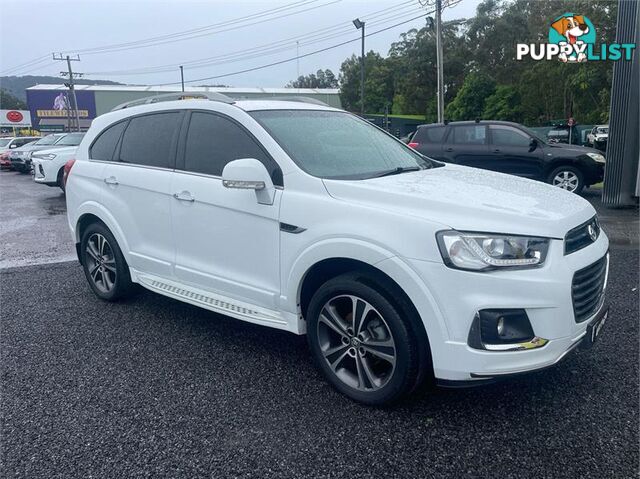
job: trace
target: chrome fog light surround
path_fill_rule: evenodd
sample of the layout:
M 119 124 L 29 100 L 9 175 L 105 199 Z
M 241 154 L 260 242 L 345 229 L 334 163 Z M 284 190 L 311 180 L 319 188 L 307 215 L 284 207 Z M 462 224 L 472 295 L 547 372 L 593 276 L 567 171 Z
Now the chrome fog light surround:
M 475 349 L 490 351 L 520 351 L 541 348 L 547 344 L 548 340 L 535 335 L 525 310 L 521 309 L 485 309 L 477 312 L 469 332 L 468 345 Z

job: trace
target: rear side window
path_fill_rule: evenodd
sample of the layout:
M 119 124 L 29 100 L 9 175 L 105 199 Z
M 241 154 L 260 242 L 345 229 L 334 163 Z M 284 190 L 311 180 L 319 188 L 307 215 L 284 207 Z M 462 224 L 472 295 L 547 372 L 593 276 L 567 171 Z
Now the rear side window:
M 90 149 L 89 156 L 91 159 L 105 161 L 112 161 L 113 159 L 117 143 L 126 125 L 126 121 L 123 121 L 112 126 L 103 131 L 94 142 Z
M 132 118 L 129 123 L 123 136 L 120 152 L 120 161 L 140 165 L 165 168 L 173 168 L 174 161 L 174 147 L 182 115 L 181 111 L 146 115 Z
M 441 143 L 443 139 L 446 127 L 442 126 L 438 126 L 436 127 L 427 127 L 419 128 L 416 133 L 412 140 L 413 141 L 419 143 Z
M 226 164 L 236 159 L 255 158 L 264 164 L 275 184 L 282 186 L 282 175 L 275 161 L 267 155 L 254 139 L 241 127 L 234 122 L 221 116 L 202 112 L 193 112 L 189 124 L 185 152 L 185 170 L 188 171 L 216 176 L 221 176 Z
M 483 125 L 465 125 L 463 126 L 457 126 L 453 127 L 453 143 L 457 144 L 480 145 L 486 145 L 486 127 Z

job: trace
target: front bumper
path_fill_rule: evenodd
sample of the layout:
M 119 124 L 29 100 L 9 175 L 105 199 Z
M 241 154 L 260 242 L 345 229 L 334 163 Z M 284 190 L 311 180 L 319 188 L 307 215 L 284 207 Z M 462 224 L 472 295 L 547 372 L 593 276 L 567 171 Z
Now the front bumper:
M 34 157 L 32 160 L 32 171 L 35 182 L 53 186 L 58 185 L 58 172 L 51 160 L 43 160 Z
M 575 323 L 571 290 L 573 273 L 596 262 L 608 253 L 608 240 L 603 232 L 595 243 L 565 257 L 562 240 L 552 240 L 545 264 L 541 268 L 482 273 L 468 272 L 452 269 L 441 263 L 407 260 L 419 275 L 435 301 L 442 319 L 445 338 L 430 338 L 435 377 L 442 382 L 480 381 L 533 371 L 551 366 L 557 363 L 579 344 L 587 333 L 588 328 L 606 308 L 602 303 L 597 312 L 584 322 Z M 484 309 L 525 309 L 535 335 L 549 340 L 543 347 L 522 351 L 490 351 L 471 348 L 468 344 L 469 331 L 476 313 Z M 425 322 L 433 318 L 424 318 L 426 312 L 420 312 Z

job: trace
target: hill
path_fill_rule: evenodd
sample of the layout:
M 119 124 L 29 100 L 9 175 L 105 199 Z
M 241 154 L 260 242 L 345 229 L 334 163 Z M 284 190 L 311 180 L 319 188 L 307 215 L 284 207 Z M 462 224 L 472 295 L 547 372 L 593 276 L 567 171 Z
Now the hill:
M 0 77 L 0 87 L 5 90 L 10 94 L 26 103 L 26 89 L 37 84 L 60 84 L 64 83 L 65 79 L 60 77 L 48 76 L 36 76 L 29 75 L 25 76 L 4 76 Z M 79 85 L 119 85 L 122 83 L 104 80 L 94 80 L 78 79 L 75 83 Z

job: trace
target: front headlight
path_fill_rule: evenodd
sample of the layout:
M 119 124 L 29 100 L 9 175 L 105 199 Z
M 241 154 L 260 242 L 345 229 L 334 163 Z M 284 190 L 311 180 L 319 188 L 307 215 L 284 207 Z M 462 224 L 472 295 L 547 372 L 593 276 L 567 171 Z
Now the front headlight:
M 549 244 L 549 238 L 532 237 L 513 235 L 504 235 L 489 233 L 461 232 L 453 230 L 437 232 L 436 237 L 441 254 L 446 265 L 452 268 L 467 270 L 478 271 L 507 268 L 535 267 L 544 264 Z
M 587 153 L 587 155 L 595 161 L 599 163 L 605 163 L 605 158 L 603 155 L 596 153 Z

